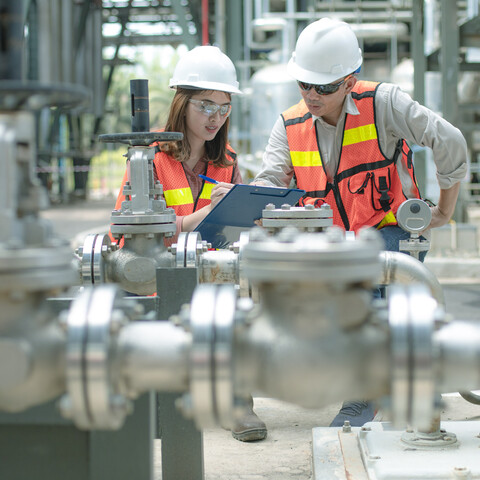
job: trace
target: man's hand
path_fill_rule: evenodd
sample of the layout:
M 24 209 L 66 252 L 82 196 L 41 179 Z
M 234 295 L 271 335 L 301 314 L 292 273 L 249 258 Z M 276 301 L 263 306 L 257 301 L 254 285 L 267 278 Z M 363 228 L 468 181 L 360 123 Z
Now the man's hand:
M 453 215 L 460 188 L 460 183 L 457 183 L 449 189 L 441 189 L 439 199 L 437 206 L 431 207 L 432 219 L 427 229 L 440 227 L 448 223 Z

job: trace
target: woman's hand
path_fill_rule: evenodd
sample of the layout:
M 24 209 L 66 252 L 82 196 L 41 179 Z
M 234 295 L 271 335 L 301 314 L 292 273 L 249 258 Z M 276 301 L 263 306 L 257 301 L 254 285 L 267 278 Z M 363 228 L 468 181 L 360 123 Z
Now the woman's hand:
M 234 185 L 229 183 L 220 182 L 214 186 L 211 192 L 211 208 L 213 209 L 220 201 L 230 190 Z
M 182 223 L 182 227 L 181 231 L 193 231 L 200 223 L 211 211 L 225 195 L 235 185 L 228 183 L 219 182 L 219 183 L 214 185 L 211 192 L 211 203 L 189 215 L 183 217 Z

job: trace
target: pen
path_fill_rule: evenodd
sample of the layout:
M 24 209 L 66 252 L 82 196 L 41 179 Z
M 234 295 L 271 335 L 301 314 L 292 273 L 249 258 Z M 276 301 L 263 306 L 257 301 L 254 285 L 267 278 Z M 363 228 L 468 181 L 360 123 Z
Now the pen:
M 210 183 L 216 184 L 220 183 L 218 181 L 212 178 L 208 177 L 204 175 L 199 174 L 198 177 Z

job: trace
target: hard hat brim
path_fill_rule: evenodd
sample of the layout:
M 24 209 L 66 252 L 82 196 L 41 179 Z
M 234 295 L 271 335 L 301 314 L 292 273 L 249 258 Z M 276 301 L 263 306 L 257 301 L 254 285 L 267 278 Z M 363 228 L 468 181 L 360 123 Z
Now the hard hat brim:
M 197 82 L 178 82 L 172 79 L 169 84 L 169 88 L 174 88 L 178 87 L 188 89 L 203 90 L 207 90 L 220 91 L 232 94 L 244 94 L 240 89 L 233 86 L 218 82 L 201 81 Z
M 339 80 L 345 76 L 354 72 L 355 70 L 344 75 L 338 76 L 338 74 L 334 75 L 325 73 L 321 73 L 307 70 L 299 66 L 295 62 L 293 58 L 291 58 L 287 65 L 287 72 L 294 78 L 299 81 L 307 83 L 319 85 L 323 85 L 335 82 L 337 80 Z

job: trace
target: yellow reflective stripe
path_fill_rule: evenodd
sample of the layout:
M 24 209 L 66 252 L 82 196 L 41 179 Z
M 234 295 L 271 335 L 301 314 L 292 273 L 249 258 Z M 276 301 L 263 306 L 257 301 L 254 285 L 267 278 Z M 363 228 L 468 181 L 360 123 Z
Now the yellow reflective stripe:
M 201 199 L 207 199 L 207 200 L 211 198 L 211 192 L 213 188 L 215 185 L 211 183 L 205 182 L 204 186 L 199 197 Z
M 322 161 L 320 155 L 318 151 L 309 151 L 305 152 L 299 151 L 291 151 L 290 153 L 293 166 L 302 167 L 322 166 Z
M 343 146 L 347 146 L 353 144 L 378 138 L 377 135 L 375 124 L 370 124 L 363 126 L 347 130 L 344 133 Z
M 388 224 L 393 224 L 397 223 L 396 217 L 395 216 L 392 211 L 389 211 L 377 226 L 377 229 L 381 229 L 383 227 Z
M 164 191 L 164 196 L 168 207 L 169 206 L 173 206 L 189 204 L 193 204 L 193 198 L 191 190 L 188 186 L 187 188 L 175 189 L 168 190 Z

